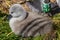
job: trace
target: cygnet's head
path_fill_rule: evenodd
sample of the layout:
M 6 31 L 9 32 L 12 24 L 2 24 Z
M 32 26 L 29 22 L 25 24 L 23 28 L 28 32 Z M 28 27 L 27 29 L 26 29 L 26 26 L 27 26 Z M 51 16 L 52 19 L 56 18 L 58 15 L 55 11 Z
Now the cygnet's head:
M 10 7 L 9 12 L 9 14 L 13 17 L 18 17 L 27 15 L 26 14 L 26 12 L 20 4 L 14 4 Z

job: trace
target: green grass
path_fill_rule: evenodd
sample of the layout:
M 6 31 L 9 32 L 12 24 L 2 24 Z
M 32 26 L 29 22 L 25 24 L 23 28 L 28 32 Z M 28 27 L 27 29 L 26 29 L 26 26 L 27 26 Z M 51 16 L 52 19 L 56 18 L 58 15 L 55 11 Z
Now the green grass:
M 6 19 L 4 19 L 4 16 L 7 16 L 0 13 L 0 40 L 20 40 L 21 39 L 21 40 L 44 40 L 45 36 L 37 36 L 37 37 L 31 38 L 30 36 L 29 38 L 22 38 L 22 37 L 19 37 L 15 35 L 14 33 L 12 33 L 10 35 L 8 35 L 11 32 L 11 29 L 10 30 L 9 24 L 7 18 Z M 60 28 L 58 28 L 56 30 L 57 31 L 57 37 L 56 40 L 60 40 Z M 59 27 L 60 27 L 60 26 Z M 7 35 L 8 35 L 8 36 Z M 55 40 L 55 39 L 54 40 Z

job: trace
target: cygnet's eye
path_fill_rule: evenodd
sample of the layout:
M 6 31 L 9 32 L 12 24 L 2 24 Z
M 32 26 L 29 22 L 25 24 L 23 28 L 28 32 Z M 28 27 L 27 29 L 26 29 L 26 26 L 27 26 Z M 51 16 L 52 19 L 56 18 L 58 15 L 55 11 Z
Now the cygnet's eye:
M 13 14 L 13 12 L 10 13 Z

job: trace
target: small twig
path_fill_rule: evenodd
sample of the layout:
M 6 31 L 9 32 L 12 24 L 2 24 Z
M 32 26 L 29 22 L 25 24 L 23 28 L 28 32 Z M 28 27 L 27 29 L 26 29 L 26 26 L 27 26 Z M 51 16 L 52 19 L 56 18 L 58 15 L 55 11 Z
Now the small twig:
M 14 32 L 11 32 L 6 35 L 8 36 Z
M 5 16 L 1 19 L 3 20 L 7 17 Z

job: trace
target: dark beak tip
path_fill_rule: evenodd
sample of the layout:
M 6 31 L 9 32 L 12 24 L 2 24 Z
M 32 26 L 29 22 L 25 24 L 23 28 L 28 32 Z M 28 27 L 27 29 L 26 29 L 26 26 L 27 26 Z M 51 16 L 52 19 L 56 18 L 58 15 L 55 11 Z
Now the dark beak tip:
M 11 15 L 8 15 L 7 19 L 9 20 L 13 17 Z

